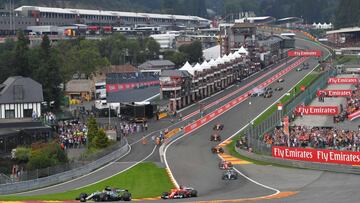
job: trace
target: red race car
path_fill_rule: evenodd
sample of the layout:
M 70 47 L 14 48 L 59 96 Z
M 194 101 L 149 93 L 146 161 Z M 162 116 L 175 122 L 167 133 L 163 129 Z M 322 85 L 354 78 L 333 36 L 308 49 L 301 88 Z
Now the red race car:
M 173 189 L 169 192 L 164 192 L 162 196 L 160 197 L 163 199 L 179 199 L 186 198 L 197 197 L 197 191 L 192 188 L 187 187 L 183 187 L 181 185 L 179 189 Z
M 220 161 L 219 166 L 220 169 L 225 170 L 229 169 L 233 167 L 233 164 L 231 162 L 227 161 Z
M 211 148 L 211 152 L 215 154 L 220 154 L 224 153 L 224 149 L 223 148 L 219 146 L 216 146 Z

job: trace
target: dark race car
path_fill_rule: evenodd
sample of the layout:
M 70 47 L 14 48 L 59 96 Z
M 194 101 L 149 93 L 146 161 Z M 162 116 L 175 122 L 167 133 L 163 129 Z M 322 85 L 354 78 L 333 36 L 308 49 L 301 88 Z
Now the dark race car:
M 268 93 L 272 94 L 273 93 L 273 89 L 271 87 L 267 87 L 266 89 L 265 87 L 265 94 Z
M 211 141 L 221 141 L 221 136 L 219 134 L 215 133 L 211 135 L 210 140 Z
M 266 93 L 262 96 L 265 98 L 271 98 L 272 97 L 272 93 Z
M 231 169 L 233 166 L 233 164 L 231 162 L 227 161 L 220 161 L 219 164 L 219 168 L 223 170 Z
M 224 149 L 222 147 L 216 146 L 217 147 L 212 147 L 211 149 L 212 153 L 217 154 L 219 154 L 224 153 Z
M 279 87 L 275 88 L 275 91 L 282 91 L 283 89 L 283 87 Z
M 219 131 L 223 130 L 224 126 L 224 125 L 219 123 L 215 125 L 214 124 L 213 130 Z
M 76 200 L 80 200 L 80 202 L 84 202 L 92 200 L 96 202 L 118 201 L 131 201 L 131 193 L 128 192 L 128 190 L 124 190 L 113 188 L 107 187 L 102 191 L 97 191 L 88 195 L 89 194 L 83 193 L 81 193 L 77 199 L 76 197 Z
M 173 189 L 169 192 L 164 192 L 162 196 L 160 197 L 163 199 L 179 199 L 186 198 L 197 197 L 197 191 L 192 188 L 188 187 L 183 187 L 181 185 L 179 189 Z
M 279 83 L 281 83 L 285 81 L 283 80 L 285 79 L 281 78 L 276 81 Z
M 238 178 L 238 174 L 235 170 L 231 169 L 226 170 L 223 174 L 222 177 L 223 180 L 236 180 Z

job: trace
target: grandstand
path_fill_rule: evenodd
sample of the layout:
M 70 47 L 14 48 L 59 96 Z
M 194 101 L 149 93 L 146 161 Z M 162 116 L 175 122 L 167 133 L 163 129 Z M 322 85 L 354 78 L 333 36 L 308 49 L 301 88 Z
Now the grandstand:
M 360 51 L 358 47 L 360 46 L 360 27 L 352 27 L 350 28 L 344 28 L 336 30 L 327 31 L 326 34 L 328 41 L 329 44 L 334 47 L 340 50 L 337 51 L 343 54 L 350 54 L 357 55 Z
M 210 25 L 211 21 L 197 16 L 173 15 L 169 14 L 143 13 L 96 10 L 80 9 L 64 8 L 46 7 L 30 6 L 21 6 L 13 11 L 5 10 L 1 10 L 0 21 L 0 34 L 3 35 L 8 34 L 19 29 L 25 30 L 27 26 L 38 26 L 47 25 L 60 26 L 77 24 L 81 24 L 101 26 L 129 26 L 134 27 L 139 26 L 177 26 L 191 28 L 205 28 Z

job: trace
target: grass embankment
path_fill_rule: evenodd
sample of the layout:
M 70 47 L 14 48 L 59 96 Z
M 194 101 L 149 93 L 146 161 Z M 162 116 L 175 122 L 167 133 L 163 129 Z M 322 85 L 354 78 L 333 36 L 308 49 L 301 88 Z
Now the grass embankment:
M 125 172 L 93 185 L 85 187 L 81 189 L 73 190 L 61 193 L 33 196 L 20 196 L 14 195 L 0 196 L 0 201 L 8 201 L 35 200 L 74 200 L 81 192 L 90 193 L 103 190 L 107 186 L 109 186 L 124 189 L 128 189 L 131 194 L 133 198 L 145 198 L 156 197 L 160 196 L 162 192 L 170 190 L 174 186 L 169 178 L 165 169 L 159 167 L 153 163 L 142 163 Z

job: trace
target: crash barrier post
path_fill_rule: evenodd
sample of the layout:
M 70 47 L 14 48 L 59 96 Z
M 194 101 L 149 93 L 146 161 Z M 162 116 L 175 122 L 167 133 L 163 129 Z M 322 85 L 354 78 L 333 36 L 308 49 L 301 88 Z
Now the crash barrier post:
M 276 164 L 292 167 L 298 168 L 302 168 L 316 170 L 327 171 L 344 173 L 355 174 L 360 174 L 360 167 L 358 166 L 347 165 L 337 164 L 321 163 L 315 162 L 311 162 L 292 160 L 277 158 L 271 156 L 254 153 L 249 152 L 245 150 L 235 147 L 235 150 L 241 155 L 245 157 L 249 158 L 253 160 L 259 161 Z
M 55 174 L 45 177 L 40 176 L 42 172 L 41 170 L 37 170 L 39 178 L 25 181 L 9 183 L 5 184 L 0 184 L 0 195 L 12 194 L 24 191 L 27 191 L 45 187 L 58 184 L 64 182 L 86 175 L 95 170 L 122 156 L 127 153 L 131 149 L 126 139 L 123 139 L 123 145 L 119 148 L 111 153 L 104 156 L 94 161 L 90 162 L 85 162 L 87 163 L 73 169 L 65 171 L 61 171 Z M 50 169 L 44 169 L 48 171 Z

